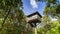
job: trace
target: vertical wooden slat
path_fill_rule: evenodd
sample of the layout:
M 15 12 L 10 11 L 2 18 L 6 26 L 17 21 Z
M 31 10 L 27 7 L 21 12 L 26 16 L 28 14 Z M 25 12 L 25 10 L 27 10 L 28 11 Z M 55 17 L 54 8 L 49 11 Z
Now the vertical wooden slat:
M 37 29 L 38 28 L 34 27 L 34 34 L 37 34 Z

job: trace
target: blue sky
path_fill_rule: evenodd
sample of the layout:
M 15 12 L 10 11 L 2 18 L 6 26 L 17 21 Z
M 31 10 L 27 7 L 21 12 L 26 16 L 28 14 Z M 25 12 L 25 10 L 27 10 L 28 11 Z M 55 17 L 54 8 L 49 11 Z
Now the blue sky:
M 22 0 L 24 9 L 23 10 L 26 16 L 27 15 L 28 15 L 35 12 L 36 11 L 38 11 L 43 17 L 43 12 L 46 5 L 46 3 L 42 2 L 44 3 L 40 2 L 34 3 L 34 0 L 31 4 L 31 0 Z M 56 19 L 51 18 L 52 21 L 58 20 Z M 39 26 L 38 24 L 38 26 L 37 29 Z M 34 4 L 35 4 L 35 5 L 34 6 Z M 32 7 L 32 5 L 33 5 L 33 6 Z
M 44 10 L 46 4 L 41 2 L 38 2 L 36 3 L 37 7 L 33 8 L 35 6 L 33 3 L 31 3 L 31 0 L 22 0 L 24 9 L 23 10 L 26 15 L 28 15 L 35 12 L 38 11 L 40 14 L 43 15 L 43 10 Z M 32 6 L 33 4 L 34 6 Z M 31 5 L 32 4 L 32 5 Z

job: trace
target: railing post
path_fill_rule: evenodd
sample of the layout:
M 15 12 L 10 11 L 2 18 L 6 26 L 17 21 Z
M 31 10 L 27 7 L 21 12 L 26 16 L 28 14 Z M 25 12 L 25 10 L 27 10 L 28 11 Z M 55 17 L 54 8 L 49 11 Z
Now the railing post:
M 37 34 L 37 29 L 38 28 L 34 27 L 34 34 Z

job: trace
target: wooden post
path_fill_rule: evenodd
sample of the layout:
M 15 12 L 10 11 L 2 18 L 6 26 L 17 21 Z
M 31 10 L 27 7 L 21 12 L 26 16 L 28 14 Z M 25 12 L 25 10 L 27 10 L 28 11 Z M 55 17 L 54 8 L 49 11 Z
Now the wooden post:
M 37 29 L 38 28 L 34 27 L 34 34 L 37 34 Z

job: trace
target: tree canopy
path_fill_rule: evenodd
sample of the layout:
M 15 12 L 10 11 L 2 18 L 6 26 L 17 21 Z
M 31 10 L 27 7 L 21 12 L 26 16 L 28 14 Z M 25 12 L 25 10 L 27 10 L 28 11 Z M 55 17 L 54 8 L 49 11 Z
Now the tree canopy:
M 34 32 L 32 32 L 33 30 L 30 25 L 26 22 L 26 16 L 23 11 L 22 9 L 23 5 L 23 4 L 22 0 L 0 0 L 0 34 L 34 34 Z M 41 25 L 38 26 L 41 28 L 36 29 L 39 31 L 36 33 L 41 34 L 60 34 L 60 11 L 59 13 L 60 9 L 59 10 L 60 6 L 60 1 L 58 0 L 38 0 L 38 2 L 45 2 L 46 4 L 46 8 L 45 6 L 44 13 L 43 12 L 44 16 L 42 16 L 42 19 L 40 24 L 43 23 L 45 23 L 43 25 L 45 26 L 40 27 Z M 52 22 L 50 16 L 55 17 L 53 18 L 57 18 L 57 20 L 53 21 Z

